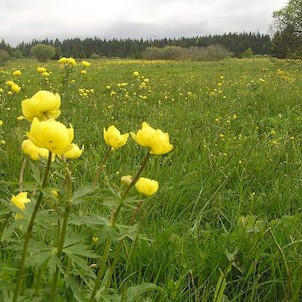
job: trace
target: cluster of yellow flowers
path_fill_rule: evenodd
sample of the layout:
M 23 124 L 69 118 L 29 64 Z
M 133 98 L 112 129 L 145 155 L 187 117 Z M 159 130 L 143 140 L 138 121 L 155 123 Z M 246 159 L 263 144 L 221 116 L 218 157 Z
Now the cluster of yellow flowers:
M 141 129 L 137 131 L 137 133 L 130 132 L 131 136 L 137 144 L 143 147 L 149 148 L 149 153 L 155 155 L 161 155 L 165 154 L 169 152 L 173 149 L 173 145 L 170 144 L 169 138 L 169 134 L 163 132 L 159 129 L 155 129 L 151 127 L 147 122 L 143 122 Z M 104 139 L 107 145 L 115 149 L 117 149 L 125 145 L 127 142 L 129 135 L 128 133 L 122 135 L 119 130 L 115 126 L 111 125 L 107 130 L 104 127 Z M 157 181 L 142 177 L 141 176 L 135 184 L 137 191 L 147 196 L 150 196 L 154 194 L 158 191 L 159 185 Z M 122 183 L 128 184 L 132 181 L 132 177 L 129 175 L 121 177 Z
M 8 87 L 10 87 L 11 92 L 10 90 L 9 93 L 10 94 L 15 93 L 19 93 L 21 91 L 21 87 L 17 84 L 14 82 L 10 80 L 5 82 Z
M 76 61 L 75 59 L 71 57 L 67 58 L 65 57 L 61 57 L 58 61 L 59 63 L 64 64 L 68 66 L 69 65 L 73 66 L 76 65 Z
M 37 70 L 43 77 L 47 78 L 50 74 L 46 69 L 47 68 L 42 67 L 38 67 Z

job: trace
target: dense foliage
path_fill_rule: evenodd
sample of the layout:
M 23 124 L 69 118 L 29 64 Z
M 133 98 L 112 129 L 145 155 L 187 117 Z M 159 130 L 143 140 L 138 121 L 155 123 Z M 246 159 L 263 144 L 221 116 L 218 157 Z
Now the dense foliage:
M 35 45 L 41 43 L 55 47 L 57 51 L 56 58 L 63 56 L 81 58 L 90 58 L 96 55 L 100 57 L 141 58 L 144 51 L 149 47 L 153 47 L 162 48 L 168 46 L 175 46 L 184 48 L 197 47 L 207 47 L 213 45 L 220 45 L 224 47 L 236 57 L 241 57 L 242 53 L 251 47 L 254 54 L 262 55 L 270 53 L 270 36 L 257 33 L 229 33 L 222 35 L 214 35 L 175 39 L 167 38 L 161 39 L 147 40 L 117 39 L 103 40 L 96 37 L 83 39 L 77 38 L 72 38 L 61 41 L 57 39 L 53 40 L 46 39 L 44 40 L 34 40 L 30 42 L 22 42 L 14 48 L 9 46 L 3 39 L 0 44 L 0 48 L 5 49 L 13 56 L 21 53 L 23 57 L 30 57 L 31 53 L 31 48 Z

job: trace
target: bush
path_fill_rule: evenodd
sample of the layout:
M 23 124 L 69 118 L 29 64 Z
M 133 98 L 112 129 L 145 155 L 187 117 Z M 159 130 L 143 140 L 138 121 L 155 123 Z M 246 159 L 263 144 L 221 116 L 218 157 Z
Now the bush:
M 45 62 L 54 57 L 56 53 L 56 49 L 52 46 L 44 44 L 37 44 L 31 48 L 31 54 L 40 62 Z
M 251 58 L 253 56 L 253 52 L 251 48 L 248 48 L 243 54 L 242 52 L 242 57 L 245 58 Z
M 211 45 L 207 47 L 190 47 L 189 49 L 180 47 L 172 46 L 167 46 L 163 48 L 152 47 L 148 47 L 143 53 L 143 58 L 150 60 L 160 60 L 158 59 L 167 60 L 184 60 L 188 59 L 194 61 L 218 61 L 231 56 L 231 54 L 224 46 L 220 45 Z
M 7 51 L 3 49 L 0 49 L 0 65 L 4 65 L 10 58 L 10 57 Z

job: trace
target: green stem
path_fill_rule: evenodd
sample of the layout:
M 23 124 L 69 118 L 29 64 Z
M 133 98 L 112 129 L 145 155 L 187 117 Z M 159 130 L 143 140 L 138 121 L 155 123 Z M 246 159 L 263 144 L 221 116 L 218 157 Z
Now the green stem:
M 147 163 L 149 159 L 150 155 L 149 150 L 143 160 L 141 165 L 136 174 L 133 178 L 129 185 L 122 196 L 122 199 L 125 199 L 128 193 L 134 184 L 136 183 L 140 176 Z
M 92 184 L 93 188 L 94 187 L 98 184 L 100 175 L 110 154 L 112 148 L 110 145 L 109 148 L 107 150 L 101 163 L 97 170 L 95 178 Z
M 47 166 L 46 167 L 44 176 L 41 189 L 32 214 L 31 217 L 27 230 L 24 241 L 22 254 L 20 262 L 20 265 L 18 273 L 16 282 L 16 286 L 13 298 L 13 302 L 17 302 L 19 292 L 21 288 L 22 278 L 24 268 L 25 264 L 25 260 L 27 256 L 27 252 L 29 243 L 32 233 L 34 222 L 38 212 L 38 210 L 42 201 L 43 196 L 43 192 L 42 190 L 46 185 L 50 168 L 52 157 L 52 153 L 49 151 Z
M 68 198 L 66 203 L 65 208 L 63 223 L 61 232 L 59 240 L 59 244 L 57 250 L 57 257 L 60 261 L 62 256 L 65 241 L 67 228 L 68 224 L 68 220 L 71 209 L 72 201 L 71 203 L 72 197 L 72 189 L 71 174 L 69 169 L 67 169 L 67 175 L 66 175 L 68 187 Z M 50 299 L 49 301 L 55 301 L 55 297 L 57 284 L 60 270 L 58 266 L 57 266 L 53 280 Z
M 105 273 L 106 264 L 108 259 L 109 254 L 112 241 L 112 239 L 108 236 L 106 239 L 105 245 L 103 253 L 101 260 L 101 262 L 97 277 L 97 279 L 94 286 L 93 291 L 90 298 L 90 301 L 94 301 L 95 300 L 95 296 L 100 285 L 102 279 Z M 111 226 L 114 227 L 116 223 L 116 220 L 118 216 L 122 206 L 122 202 L 117 208 L 116 210 L 112 210 L 111 222 Z

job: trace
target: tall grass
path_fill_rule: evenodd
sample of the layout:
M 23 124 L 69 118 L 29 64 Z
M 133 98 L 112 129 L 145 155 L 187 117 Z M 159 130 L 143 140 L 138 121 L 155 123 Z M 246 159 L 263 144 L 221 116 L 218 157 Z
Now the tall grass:
M 299 301 L 301 290 L 301 261 L 302 229 L 301 222 L 302 194 L 301 179 L 302 87 L 301 62 L 266 59 L 229 59 L 219 62 L 128 61 L 112 60 L 95 60 L 87 70 L 87 74 L 80 75 L 76 66 L 67 87 L 62 87 L 62 75 L 56 61 L 44 65 L 51 74 L 46 81 L 36 70 L 37 62 L 30 60 L 14 61 L 0 70 L 0 86 L 3 90 L 0 100 L 1 110 L 0 118 L 3 122 L 1 137 L 5 142 L 1 148 L 7 152 L 0 161 L 2 203 L 7 202 L 18 187 L 19 172 L 24 157 L 20 145 L 28 128 L 27 121 L 15 119 L 21 114 L 20 102 L 42 88 L 60 93 L 62 99 L 62 121 L 74 125 L 77 144 L 85 146 L 83 156 L 73 170 L 75 182 L 79 186 L 91 181 L 106 149 L 102 136 L 103 128 L 114 123 L 123 133 L 138 129 L 144 121 L 169 133 L 175 150 L 162 157 L 155 157 L 146 168 L 144 176 L 157 178 L 161 189 L 138 215 L 139 227 L 150 240 L 144 241 L 134 240 L 125 245 L 112 280 L 112 286 L 121 293 L 127 288 L 145 282 L 157 284 L 162 289 L 146 293 L 136 301 Z M 105 191 L 109 183 L 118 184 L 120 176 L 135 173 L 145 152 L 132 143 L 122 152 L 115 152 L 103 172 L 105 180 L 101 185 Z M 79 215 L 105 211 L 97 201 L 90 200 L 79 207 Z M 12 79 L 23 87 L 20 93 L 8 98 L 5 81 Z M 17 262 L 4 239 L 1 244 L 2 263 Z M 14 272 L 2 269 L 0 275 L 4 285 L 10 286 L 9 276 L 14 276 Z M 23 73 L 18 79 L 11 76 L 14 69 L 20 69 Z M 139 71 L 140 80 L 133 76 L 134 71 Z M 30 174 L 25 174 L 25 180 L 30 182 Z M 78 89 L 88 90 L 84 95 Z M 146 86 L 140 85 L 146 79 Z M 3 214 L 1 224 L 6 220 Z

